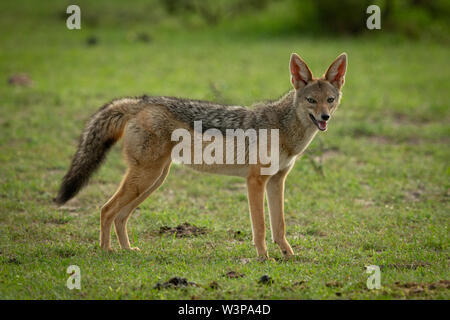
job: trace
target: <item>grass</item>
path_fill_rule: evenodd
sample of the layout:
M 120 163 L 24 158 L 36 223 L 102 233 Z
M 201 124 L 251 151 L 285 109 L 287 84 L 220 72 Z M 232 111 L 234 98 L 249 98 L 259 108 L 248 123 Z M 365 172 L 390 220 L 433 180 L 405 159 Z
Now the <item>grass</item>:
M 412 299 L 450 299 L 448 287 L 428 284 L 449 279 L 449 133 L 449 99 L 448 46 L 431 42 L 411 42 L 388 36 L 356 38 L 313 38 L 288 35 L 260 33 L 254 27 L 240 33 L 225 23 L 207 30 L 194 26 L 186 31 L 172 20 L 151 26 L 142 19 L 122 25 L 102 19 L 97 26 L 88 25 L 77 31 L 68 31 L 59 13 L 65 11 L 64 3 L 43 2 L 32 11 L 25 2 L 0 4 L 0 27 L 7 31 L 0 39 L 0 78 L 5 82 L 12 73 L 26 72 L 34 82 L 32 87 L 0 86 L 0 299 Z M 120 96 L 141 95 L 171 95 L 244 104 L 279 96 L 289 89 L 288 60 L 291 52 L 299 52 L 317 76 L 342 50 L 349 54 L 349 66 L 342 104 L 326 133 L 317 136 L 303 159 L 298 161 L 287 180 L 286 193 L 287 237 L 297 254 L 294 260 L 283 261 L 277 247 L 267 239 L 273 262 L 257 262 L 252 241 L 244 180 L 238 178 L 199 174 L 174 165 L 165 184 L 136 210 L 129 222 L 130 241 L 142 251 L 103 253 L 98 247 L 99 209 L 115 190 L 125 169 L 120 152 L 120 144 L 113 149 L 103 167 L 79 196 L 62 208 L 55 207 L 51 202 L 74 152 L 79 134 L 88 117 L 107 101 Z M 205 234 L 182 238 L 158 233 L 162 226 L 174 227 L 185 222 L 207 229 Z M 199 286 L 182 289 L 154 289 L 155 284 L 175 276 L 185 277 Z M 381 290 L 367 290 L 365 265 L 381 266 Z M 81 269 L 82 289 L 70 291 L 66 286 L 68 265 L 78 265 Z M 268 275 L 275 281 L 270 285 L 257 284 L 261 275 Z M 224 275 L 230 271 L 246 274 L 243 278 L 230 279 Z M 149 34 L 149 42 L 137 41 L 141 32 Z M 95 36 L 99 44 L 90 47 L 85 40 Z M 103 11 L 108 16 L 116 8 L 112 4 Z M 118 248 L 117 240 L 113 236 L 113 247 Z M 209 288 L 215 280 L 219 288 Z

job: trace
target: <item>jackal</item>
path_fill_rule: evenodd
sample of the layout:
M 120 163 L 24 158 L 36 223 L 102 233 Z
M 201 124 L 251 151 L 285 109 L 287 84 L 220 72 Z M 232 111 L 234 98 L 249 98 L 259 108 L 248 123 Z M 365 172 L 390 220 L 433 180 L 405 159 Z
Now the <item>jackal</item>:
M 278 100 L 255 104 L 252 108 L 219 104 L 211 102 L 171 97 L 143 97 L 117 99 L 103 106 L 89 120 L 80 138 L 79 145 L 68 171 L 64 177 L 58 194 L 54 201 L 58 204 L 63 204 L 76 195 L 100 165 L 110 147 L 122 137 L 124 141 L 123 150 L 128 169 L 117 191 L 101 209 L 100 247 L 111 251 L 110 233 L 113 221 L 121 249 L 140 250 L 130 246 L 126 225 L 132 211 L 164 182 L 172 162 L 172 151 L 177 143 L 172 138 L 173 131 L 183 129 L 195 135 L 194 122 L 201 121 L 203 133 L 210 129 L 224 133 L 229 129 L 256 130 L 265 129 L 278 130 L 277 150 L 278 167 L 274 174 L 262 174 L 261 169 L 265 166 L 258 157 L 256 163 L 250 163 L 247 149 L 241 163 L 191 163 L 186 164 L 197 171 L 238 176 L 246 178 L 254 244 L 259 258 L 269 258 L 265 241 L 264 196 L 267 191 L 272 238 L 287 258 L 294 254 L 285 236 L 284 207 L 284 190 L 285 180 L 296 160 L 304 151 L 318 132 L 327 130 L 327 124 L 340 103 L 347 65 L 347 57 L 345 53 L 338 56 L 321 78 L 314 78 L 306 63 L 295 52 L 290 59 L 290 75 L 293 88 Z M 200 146 L 200 151 L 204 151 L 208 144 L 204 140 Z M 252 143 L 246 136 L 244 140 L 247 147 Z M 233 157 L 239 156 L 237 151 Z

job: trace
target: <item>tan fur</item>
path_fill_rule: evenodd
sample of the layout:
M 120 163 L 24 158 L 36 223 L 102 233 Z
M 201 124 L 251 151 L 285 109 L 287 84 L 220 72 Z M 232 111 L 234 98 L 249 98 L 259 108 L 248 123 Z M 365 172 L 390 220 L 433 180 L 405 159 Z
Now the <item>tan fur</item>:
M 293 54 L 290 61 L 291 79 L 294 89 L 277 101 L 255 105 L 253 114 L 248 115 L 239 107 L 228 107 L 231 116 L 236 116 L 235 111 L 245 118 L 244 125 L 251 128 L 252 119 L 264 119 L 256 123 L 257 128 L 280 129 L 279 171 L 270 176 L 261 174 L 261 163 L 253 164 L 208 164 L 188 165 L 193 169 L 204 172 L 240 176 L 246 178 L 248 190 L 248 196 L 254 243 L 259 257 L 269 258 L 265 241 L 264 198 L 266 192 L 268 200 L 272 238 L 287 258 L 294 254 L 286 238 L 284 216 L 284 192 L 285 180 L 295 161 L 303 153 L 318 131 L 318 126 L 311 117 L 318 119 L 325 114 L 332 115 L 340 101 L 341 95 L 340 90 L 344 82 L 347 61 L 345 54 L 338 57 L 321 79 L 314 79 L 307 66 L 297 55 Z M 202 105 L 200 101 L 182 101 L 184 110 L 178 107 L 176 98 L 161 97 L 155 98 L 119 100 L 104 107 L 91 121 L 84 133 L 70 171 L 66 176 L 76 179 L 79 158 L 88 163 L 90 151 L 96 148 L 85 146 L 96 127 L 102 127 L 100 136 L 111 137 L 114 141 L 122 136 L 124 141 L 124 154 L 128 165 L 128 169 L 117 191 L 101 209 L 101 219 L 100 246 L 107 251 L 111 249 L 110 232 L 113 222 L 121 248 L 139 250 L 131 247 L 126 228 L 127 222 L 133 210 L 163 183 L 169 171 L 172 160 L 171 152 L 176 142 L 171 140 L 171 134 L 175 129 L 184 128 L 193 134 L 192 125 L 184 120 L 184 112 L 191 112 L 186 104 L 195 106 Z M 115 115 L 119 113 L 118 120 L 114 127 L 109 120 L 112 116 L 104 115 L 105 111 Z M 209 111 L 200 106 L 195 111 L 199 113 Z M 329 97 L 335 97 L 335 102 L 330 102 Z M 63 195 L 59 198 L 64 199 L 72 197 Z M 314 99 L 315 103 L 310 103 L 308 99 Z M 83 182 L 88 177 L 80 177 Z M 104 140 L 99 139 L 98 146 Z M 204 149 L 209 142 L 202 145 Z M 208 119 L 211 124 L 215 120 Z M 225 118 L 221 123 L 227 123 Z M 63 186 L 70 190 L 70 186 Z

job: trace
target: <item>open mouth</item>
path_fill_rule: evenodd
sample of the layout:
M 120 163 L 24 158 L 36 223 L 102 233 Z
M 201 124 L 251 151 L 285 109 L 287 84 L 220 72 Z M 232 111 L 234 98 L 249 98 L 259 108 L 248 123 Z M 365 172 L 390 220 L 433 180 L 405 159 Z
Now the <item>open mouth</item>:
M 317 126 L 319 130 L 324 131 L 327 129 L 327 123 L 326 121 L 316 120 L 314 116 L 311 114 L 309 114 L 311 119 L 316 126 Z

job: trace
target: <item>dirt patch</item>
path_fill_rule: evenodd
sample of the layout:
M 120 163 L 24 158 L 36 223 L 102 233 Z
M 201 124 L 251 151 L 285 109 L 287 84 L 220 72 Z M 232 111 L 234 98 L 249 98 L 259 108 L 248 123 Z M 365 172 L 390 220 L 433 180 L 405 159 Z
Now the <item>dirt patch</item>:
M 413 282 L 405 283 L 395 282 L 395 287 L 401 290 L 406 294 L 404 295 L 410 295 L 419 294 L 427 291 L 439 289 L 450 289 L 450 280 L 441 280 L 436 282 L 430 283 L 419 283 Z
M 230 271 L 226 273 L 225 276 L 231 279 L 233 279 L 245 277 L 245 274 L 234 271 Z
M 216 281 L 212 281 L 208 286 L 209 288 L 215 290 L 219 288 L 219 285 Z
M 420 191 L 410 191 L 412 192 L 407 192 L 406 197 L 408 200 L 412 201 L 416 202 L 414 201 L 419 201 L 421 197 L 422 194 L 424 194 Z
M 185 278 L 178 277 L 174 277 L 163 283 L 158 282 L 155 286 L 154 289 L 158 289 L 158 290 L 170 288 L 176 289 L 181 288 L 185 288 L 189 286 L 199 287 L 198 286 L 195 282 L 190 282 Z
M 421 185 L 415 190 L 409 190 L 405 191 L 405 199 L 412 202 L 417 202 L 421 200 L 424 197 L 425 193 L 425 187 L 422 185 Z
M 32 85 L 34 83 L 33 82 L 28 74 L 22 73 L 18 74 L 15 74 L 11 75 L 8 79 L 8 84 L 12 86 L 25 86 L 27 87 Z
M 197 227 L 186 222 L 184 223 L 179 225 L 175 227 L 171 227 L 165 226 L 160 227 L 159 234 L 164 234 L 175 235 L 175 237 L 179 238 L 184 237 L 197 236 L 201 235 L 206 234 L 207 230 L 206 228 L 202 227 Z

